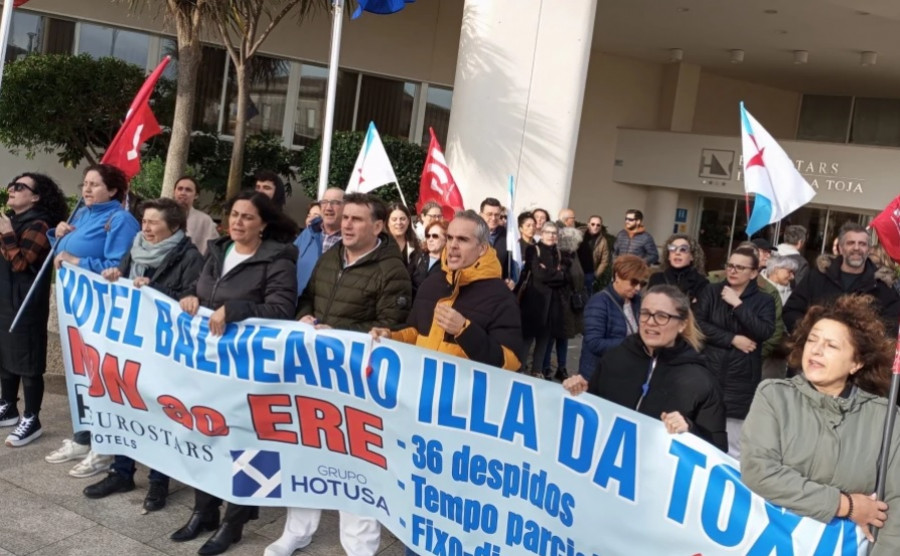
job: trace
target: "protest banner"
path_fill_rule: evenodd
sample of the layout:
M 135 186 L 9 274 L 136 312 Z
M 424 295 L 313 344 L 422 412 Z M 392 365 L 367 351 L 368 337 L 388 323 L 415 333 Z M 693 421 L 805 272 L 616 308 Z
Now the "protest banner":
M 209 336 L 207 310 L 191 318 L 174 301 L 147 287 L 136 289 L 126 280 L 111 284 L 94 274 L 66 265 L 59 271 L 56 290 L 74 428 L 91 430 L 94 451 L 127 455 L 182 482 L 239 504 L 340 509 L 375 517 L 420 554 L 471 556 L 528 555 L 578 556 L 660 554 L 689 556 L 703 554 L 851 556 L 865 553 L 865 538 L 852 522 L 838 519 L 826 524 L 800 517 L 765 502 L 740 483 L 737 462 L 691 434 L 668 435 L 660 422 L 587 394 L 572 398 L 558 385 L 391 341 L 374 342 L 365 334 L 311 328 L 303 323 L 254 319 L 228 325 L 222 337 Z

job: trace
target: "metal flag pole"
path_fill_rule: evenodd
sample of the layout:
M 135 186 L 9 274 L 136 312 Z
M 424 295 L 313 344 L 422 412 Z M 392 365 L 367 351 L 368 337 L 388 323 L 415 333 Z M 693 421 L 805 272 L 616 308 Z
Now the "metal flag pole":
M 876 483 L 876 500 L 884 500 L 887 469 L 890 457 L 890 449 L 897 410 L 898 390 L 900 386 L 900 334 L 898 334 L 898 343 L 895 352 L 887 409 L 884 422 L 883 431 Z M 879 528 L 871 527 L 873 535 L 877 539 Z M 875 543 L 870 543 L 869 548 L 870 553 Z
M 326 96 L 326 102 L 322 136 L 322 150 L 320 160 L 318 188 L 318 199 L 322 199 L 328 186 L 328 182 L 330 163 L 330 153 L 332 141 L 337 79 L 339 64 L 344 4 L 344 0 L 333 0 L 332 27 L 329 67 Z

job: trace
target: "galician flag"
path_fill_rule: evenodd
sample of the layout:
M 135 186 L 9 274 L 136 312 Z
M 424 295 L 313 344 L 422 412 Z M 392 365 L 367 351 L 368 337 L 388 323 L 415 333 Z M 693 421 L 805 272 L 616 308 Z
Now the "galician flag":
M 521 249 L 520 236 L 518 228 L 516 214 L 514 210 L 515 202 L 515 193 L 514 178 L 510 174 L 508 183 L 507 226 L 507 234 L 506 241 L 510 259 L 509 277 L 513 282 L 517 282 L 521 271 L 523 267 L 523 258 Z
M 780 220 L 810 201 L 816 193 L 795 167 L 791 159 L 766 130 L 754 119 L 741 102 L 742 142 L 744 182 L 746 192 L 755 194 L 752 213 L 750 216 L 746 231 L 749 236 L 765 226 Z
M 364 141 L 347 185 L 346 192 L 368 193 L 384 185 L 397 182 L 396 176 L 374 123 L 370 122 Z

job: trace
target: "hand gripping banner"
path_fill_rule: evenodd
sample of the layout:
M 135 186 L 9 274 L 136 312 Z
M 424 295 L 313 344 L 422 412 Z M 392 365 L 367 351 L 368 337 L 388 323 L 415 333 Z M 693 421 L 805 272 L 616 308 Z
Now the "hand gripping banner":
M 848 556 L 865 554 L 864 537 L 851 521 L 837 520 L 827 524 L 799 517 L 763 501 L 740 482 L 737 462 L 691 434 L 668 435 L 661 423 L 590 395 L 570 396 L 558 385 L 391 341 L 374 342 L 365 334 L 311 328 L 298 322 L 258 320 L 229 324 L 223 337 L 209 335 L 207 310 L 194 317 L 182 312 L 176 302 L 147 287 L 136 289 L 127 280 L 111 283 L 94 274 L 66 265 L 57 275 L 56 290 L 72 417 L 76 430 L 90 430 L 96 452 L 127 455 L 182 482 L 239 504 L 339 509 L 375 517 L 420 554 L 463 556 L 537 555 L 568 556 L 659 554 L 691 556 L 699 554 Z

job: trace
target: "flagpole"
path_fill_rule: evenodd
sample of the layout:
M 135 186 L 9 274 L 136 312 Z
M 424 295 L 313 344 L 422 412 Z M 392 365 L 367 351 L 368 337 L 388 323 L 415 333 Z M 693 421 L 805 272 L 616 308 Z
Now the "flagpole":
M 5 0 L 3 3 L 2 18 L 0 18 L 0 87 L 2 87 L 2 78 L 5 65 L 6 54 L 10 29 L 14 6 L 14 0 Z
M 394 182 L 396 186 L 402 202 L 404 206 L 406 206 L 409 210 L 409 206 L 406 201 L 401 188 L 398 182 Z
M 898 390 L 900 386 L 900 334 L 898 334 L 898 343 L 895 352 L 890 389 L 883 428 L 883 435 L 880 452 L 876 482 L 876 500 L 884 500 L 887 469 L 890 457 L 890 449 L 897 410 Z M 869 527 L 877 541 L 879 529 L 875 527 Z M 874 543 L 869 544 L 869 553 L 871 553 Z
M 344 0 L 333 0 L 333 10 L 332 29 L 326 99 L 326 104 L 322 136 L 322 150 L 320 160 L 318 188 L 318 198 L 322 199 L 328 186 L 328 177 L 330 165 L 330 153 L 332 141 L 337 79 L 339 64 L 344 3 Z

